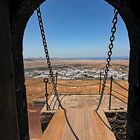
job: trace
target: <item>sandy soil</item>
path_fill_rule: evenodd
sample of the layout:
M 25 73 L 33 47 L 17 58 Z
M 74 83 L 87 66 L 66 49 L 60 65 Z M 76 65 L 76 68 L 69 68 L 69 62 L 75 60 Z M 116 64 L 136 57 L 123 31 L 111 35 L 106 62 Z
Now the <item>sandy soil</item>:
M 97 94 L 99 89 L 99 85 L 93 85 L 99 83 L 99 80 L 58 80 L 58 86 L 57 84 L 58 93 L 69 94 Z M 32 103 L 33 100 L 37 98 L 44 98 L 45 96 L 45 86 L 43 80 L 43 78 L 33 78 L 31 79 L 26 79 L 26 83 L 27 95 L 28 103 Z M 127 95 L 127 92 L 123 89 L 122 89 L 114 84 L 113 85 L 113 89 L 123 94 Z M 116 81 L 118 82 L 125 87 L 128 88 L 128 86 L 127 81 L 120 80 Z M 48 92 L 49 94 L 52 90 L 52 87 L 50 83 L 48 86 Z M 106 85 L 109 87 L 110 83 L 108 80 Z M 109 93 L 109 89 L 106 88 L 106 93 Z M 113 94 L 117 95 L 116 93 Z M 80 84 L 80 88 L 79 86 Z M 90 86 L 87 86 L 88 85 Z
M 52 60 L 52 64 L 55 65 L 66 65 L 64 64 L 69 65 L 77 65 L 75 64 L 83 65 L 87 65 L 99 67 L 103 67 L 105 65 L 106 61 L 107 60 Z M 33 68 L 46 67 L 46 60 L 31 60 L 27 61 L 28 60 L 24 61 L 24 65 L 25 69 Z M 112 59 L 111 64 L 116 65 L 123 65 L 128 66 L 128 60 L 113 60 Z
M 99 80 L 58 80 L 58 83 L 66 85 L 67 86 L 58 85 L 58 92 L 60 93 L 79 94 L 93 94 L 97 93 L 99 88 L 98 85 L 94 86 L 78 87 L 71 87 L 73 86 L 68 87 L 67 85 L 89 85 L 94 84 L 99 82 Z M 29 78 L 31 79 L 26 79 L 26 83 L 27 93 L 28 102 L 30 103 L 36 98 L 43 98 L 45 93 L 45 88 L 44 83 L 42 78 Z M 74 66 L 76 65 L 92 67 L 96 67 L 103 68 L 101 67 L 105 66 L 105 60 L 71 60 L 55 59 L 51 61 L 53 62 L 52 63 L 55 68 L 55 65 L 60 66 L 66 65 L 70 66 L 70 65 Z M 36 69 L 42 67 L 46 67 L 46 61 L 43 59 L 30 59 L 24 61 L 25 67 L 25 69 Z M 112 60 L 111 63 L 114 66 L 112 67 L 128 66 L 128 60 Z M 113 84 L 113 88 L 118 91 L 124 93 L 125 91 L 114 85 Z M 127 83 L 127 81 L 121 81 L 119 80 L 118 82 L 126 87 L 128 86 Z M 50 93 L 52 89 L 51 85 L 49 85 L 48 88 L 48 93 Z M 107 84 L 109 87 L 109 82 Z M 106 92 L 108 92 L 107 90 Z

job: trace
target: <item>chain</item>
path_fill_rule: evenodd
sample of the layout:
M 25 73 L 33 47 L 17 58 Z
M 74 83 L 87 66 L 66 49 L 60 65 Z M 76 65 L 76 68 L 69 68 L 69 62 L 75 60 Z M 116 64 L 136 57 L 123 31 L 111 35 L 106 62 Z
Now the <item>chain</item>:
M 65 117 L 68 125 L 70 129 L 76 140 L 80 140 L 79 139 L 75 133 L 72 127 L 71 126 L 69 121 L 68 118 L 66 111 L 66 110 L 62 105 L 60 100 L 59 97 L 57 90 L 55 79 L 53 72 L 51 63 L 48 50 L 47 43 L 46 39 L 45 32 L 42 19 L 41 14 L 40 8 L 38 6 L 36 10 L 37 11 L 37 15 L 40 29 L 41 33 L 42 40 L 44 48 L 44 51 L 46 56 L 47 64 L 49 69 L 49 73 L 50 75 L 51 81 L 54 91 L 54 95 L 56 98 L 60 107 L 64 112 Z
M 103 95 L 105 90 L 106 83 L 108 75 L 108 73 L 110 65 L 111 58 L 112 54 L 112 50 L 114 46 L 114 44 L 113 44 L 115 39 L 116 27 L 117 22 L 118 20 L 118 16 L 117 18 L 118 14 L 118 12 L 115 8 L 114 12 L 114 16 L 112 22 L 113 25 L 111 29 L 110 43 L 108 47 L 109 49 L 108 53 L 107 54 L 108 56 L 106 65 L 104 77 L 103 82 L 101 93 L 98 105 L 96 109 L 97 112 L 98 110 L 99 109 L 103 99 Z
M 86 87 L 95 86 L 99 84 L 100 83 L 93 84 L 81 85 L 79 85 L 75 84 L 77 85 L 68 84 L 64 84 L 58 83 L 57 85 L 61 86 L 74 87 Z
M 127 91 L 129 90 L 123 86 L 119 83 L 113 79 L 113 83 L 115 84 L 121 88 Z
M 66 113 L 66 109 L 63 107 L 59 98 L 59 96 L 57 90 L 54 76 L 51 63 L 48 50 L 46 38 L 44 28 L 42 19 L 41 14 L 40 8 L 38 6 L 37 11 L 37 15 L 39 23 L 39 25 L 41 33 L 42 40 L 44 48 L 44 51 L 46 56 L 47 64 L 49 69 L 49 73 L 51 78 L 51 82 L 54 90 L 54 94 L 57 100 L 59 105 L 64 111 L 65 116 L 68 124 L 71 130 L 71 131 L 75 137 L 77 139 L 75 140 L 79 140 L 71 126 Z M 110 64 L 112 52 L 113 47 L 113 43 L 115 39 L 116 26 L 118 18 L 117 19 L 118 11 L 116 10 L 115 9 L 114 16 L 112 23 L 113 21 L 113 28 L 112 26 L 111 31 L 112 35 L 111 33 L 109 48 L 107 61 L 104 77 L 102 89 L 101 94 L 98 105 L 96 109 L 97 112 L 100 107 L 102 101 L 105 88 L 107 78 Z
M 64 108 L 61 104 L 57 90 L 56 86 L 55 79 L 52 68 L 52 66 L 49 55 L 47 43 L 46 39 L 45 32 L 42 19 L 41 14 L 40 8 L 38 6 L 37 9 L 37 15 L 39 23 L 39 25 L 41 33 L 42 40 L 44 48 L 44 50 L 46 57 L 48 67 L 51 80 L 52 85 L 54 90 L 54 94 L 58 101 L 59 105 L 63 110 Z

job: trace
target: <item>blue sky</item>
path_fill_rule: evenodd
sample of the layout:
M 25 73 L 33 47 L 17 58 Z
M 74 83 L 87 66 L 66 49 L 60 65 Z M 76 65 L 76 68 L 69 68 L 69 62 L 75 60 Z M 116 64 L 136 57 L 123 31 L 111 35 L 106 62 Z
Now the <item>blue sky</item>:
M 110 5 L 103 0 L 49 0 L 41 5 L 42 16 L 44 23 L 46 34 L 49 51 L 51 57 L 95 57 L 106 56 L 108 48 L 110 32 L 111 24 L 112 26 L 113 9 Z M 24 53 L 24 58 L 31 57 L 45 57 L 41 40 L 39 28 L 36 14 L 36 10 L 28 22 L 24 35 L 23 46 Z M 114 50 L 113 51 L 113 56 L 129 56 L 129 44 L 127 31 L 125 26 L 120 16 L 119 15 L 119 20 L 117 26 L 117 30 Z

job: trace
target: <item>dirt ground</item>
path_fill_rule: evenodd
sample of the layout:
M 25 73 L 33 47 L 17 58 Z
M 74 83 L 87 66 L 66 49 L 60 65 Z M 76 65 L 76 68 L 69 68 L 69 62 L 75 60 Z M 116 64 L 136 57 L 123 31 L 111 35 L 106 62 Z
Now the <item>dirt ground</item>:
M 58 80 L 58 86 L 57 84 L 58 93 L 63 94 L 97 94 L 99 90 L 99 85 L 93 85 L 99 83 L 99 80 Z M 27 97 L 28 103 L 32 103 L 34 99 L 39 98 L 45 98 L 45 85 L 43 80 L 45 79 L 41 78 L 29 78 L 31 79 L 26 79 L 26 83 Z M 117 86 L 118 85 L 113 84 L 113 90 L 114 90 L 126 96 L 127 96 L 127 91 L 124 90 Z M 128 88 L 128 84 L 127 81 L 121 80 L 116 81 L 118 82 L 125 87 Z M 48 84 L 48 92 L 49 94 L 52 90 L 52 88 L 51 84 Z M 123 96 L 121 97 L 121 95 L 117 94 L 118 93 L 113 92 L 115 95 L 120 97 L 120 98 L 123 98 Z M 108 80 L 106 85 L 109 87 L 110 85 L 110 80 L 109 82 Z M 107 87 L 105 93 L 109 93 L 109 89 Z
M 58 65 L 78 65 L 76 64 L 80 65 L 84 65 L 88 66 L 87 65 L 91 67 L 93 67 L 93 66 L 97 68 L 100 67 L 104 67 L 106 63 L 106 60 L 63 60 L 59 59 L 61 60 L 53 60 L 51 61 L 53 66 Z M 29 69 L 36 68 L 44 67 L 48 66 L 46 64 L 46 60 L 42 59 L 44 60 L 37 60 L 31 59 L 33 60 L 26 60 L 24 61 L 24 65 L 25 69 Z M 128 60 L 112 60 L 111 63 L 113 65 L 117 65 L 115 66 L 121 65 L 128 66 L 128 62 L 129 64 Z
M 98 81 L 100 80 L 58 80 L 58 83 L 57 88 L 59 93 L 78 94 L 94 94 L 98 93 L 99 89 L 99 85 L 93 85 L 100 82 Z M 27 95 L 28 103 L 30 103 L 36 98 L 44 98 L 45 90 L 45 86 L 43 80 L 45 79 L 41 78 L 29 78 L 31 79 L 26 79 L 26 83 Z M 61 66 L 66 65 L 70 66 L 71 65 L 78 65 L 83 66 L 103 68 L 104 65 L 105 67 L 106 61 L 107 60 L 69 60 L 61 59 L 57 58 L 59 59 L 54 59 L 52 60 L 52 64 L 55 68 L 55 65 L 59 65 Z M 27 59 L 24 61 L 24 65 L 25 69 L 36 69 L 42 67 L 46 67 L 46 60 L 42 59 Z M 128 60 L 112 60 L 111 63 L 113 67 L 124 66 L 128 66 Z M 123 94 L 126 94 L 126 91 L 113 84 L 113 89 Z M 117 81 L 125 87 L 128 88 L 128 84 L 127 81 L 119 80 Z M 52 89 L 51 85 L 48 85 L 48 92 L 49 94 L 52 90 Z M 86 85 L 90 85 L 92 86 L 76 87 L 76 85 L 80 85 L 81 86 Z M 107 85 L 108 87 L 110 83 L 110 82 L 108 80 Z M 110 92 L 108 91 L 110 90 L 106 89 L 106 93 Z M 58 85 L 61 84 L 63 85 Z M 69 85 L 71 86 L 68 86 Z

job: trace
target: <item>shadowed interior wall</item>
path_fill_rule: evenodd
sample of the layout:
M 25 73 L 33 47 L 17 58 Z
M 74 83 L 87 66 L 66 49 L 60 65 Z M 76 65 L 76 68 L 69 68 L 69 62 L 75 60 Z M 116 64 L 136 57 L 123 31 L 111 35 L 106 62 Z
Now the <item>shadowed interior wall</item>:
M 11 31 L 12 49 L 13 64 L 14 70 L 14 80 L 15 84 L 16 100 L 17 107 L 18 121 L 19 130 L 20 140 L 24 140 L 29 139 L 28 117 L 27 108 L 26 90 L 25 83 L 24 73 L 23 54 L 23 36 L 26 25 L 29 19 L 33 13 L 34 11 L 44 0 L 21 0 L 15 1 L 15 3 L 11 2 L 10 3 L 10 23 Z
M 13 75 L 13 80 L 12 84 L 13 95 L 12 97 L 10 96 L 13 100 L 14 101 L 14 93 L 16 96 L 17 112 L 18 124 L 18 128 L 20 139 L 20 140 L 24 140 L 29 139 L 28 127 L 27 106 L 26 94 L 25 83 L 24 73 L 23 60 L 23 36 L 24 32 L 27 22 L 32 14 L 36 7 L 42 3 L 44 1 L 34 0 L 17 0 L 11 1 L 9 0 L 10 18 L 10 32 L 11 32 L 10 36 L 12 42 L 12 57 L 7 57 L 10 59 L 5 59 L 5 64 L 9 64 L 9 67 L 6 67 L 3 63 L 3 71 L 5 68 L 5 73 L 8 74 L 9 70 L 11 69 Z M 128 123 L 127 136 L 128 140 L 138 140 L 140 137 L 140 111 L 138 108 L 140 105 L 140 93 L 139 95 L 140 87 L 140 38 L 139 40 L 140 34 L 140 15 L 137 11 L 139 10 L 135 8 L 135 5 L 139 5 L 137 0 L 135 3 L 131 0 L 105 0 L 112 5 L 112 6 L 117 8 L 126 25 L 127 28 L 130 41 L 130 56 L 129 83 L 129 89 L 128 112 Z M 9 96 L 5 90 L 8 87 L 2 86 L 2 88 L 3 94 L 1 94 L 2 98 L 4 96 L 9 97 Z M 5 53 L 5 56 L 10 56 L 11 52 L 7 51 L 3 49 L 3 53 Z M 13 105 L 11 107 L 15 113 L 16 115 L 16 112 L 14 107 L 14 103 L 13 101 Z M 14 140 L 19 139 L 17 135 L 15 139 L 13 138 L 9 140 Z M 7 47 L 7 50 L 11 47 L 10 43 Z M 10 77 L 8 75 L 5 75 L 5 79 Z M 12 133 L 12 131 L 9 127 L 9 130 L 6 130 Z M 13 120 L 16 125 L 16 121 L 14 118 Z M 3 104 L 1 102 L 1 106 L 4 108 Z M 8 103 L 9 99 L 4 102 Z M 9 104 L 7 104 L 7 107 L 10 108 Z M 16 128 L 15 132 L 18 133 Z M 5 81 L 5 84 L 7 84 L 7 81 Z M 5 131 L 0 130 L 2 131 L 1 133 Z M 7 23 L 9 22 L 8 20 Z M 2 45 L 1 48 L 2 50 Z M 4 55 L 0 56 L 1 57 Z

